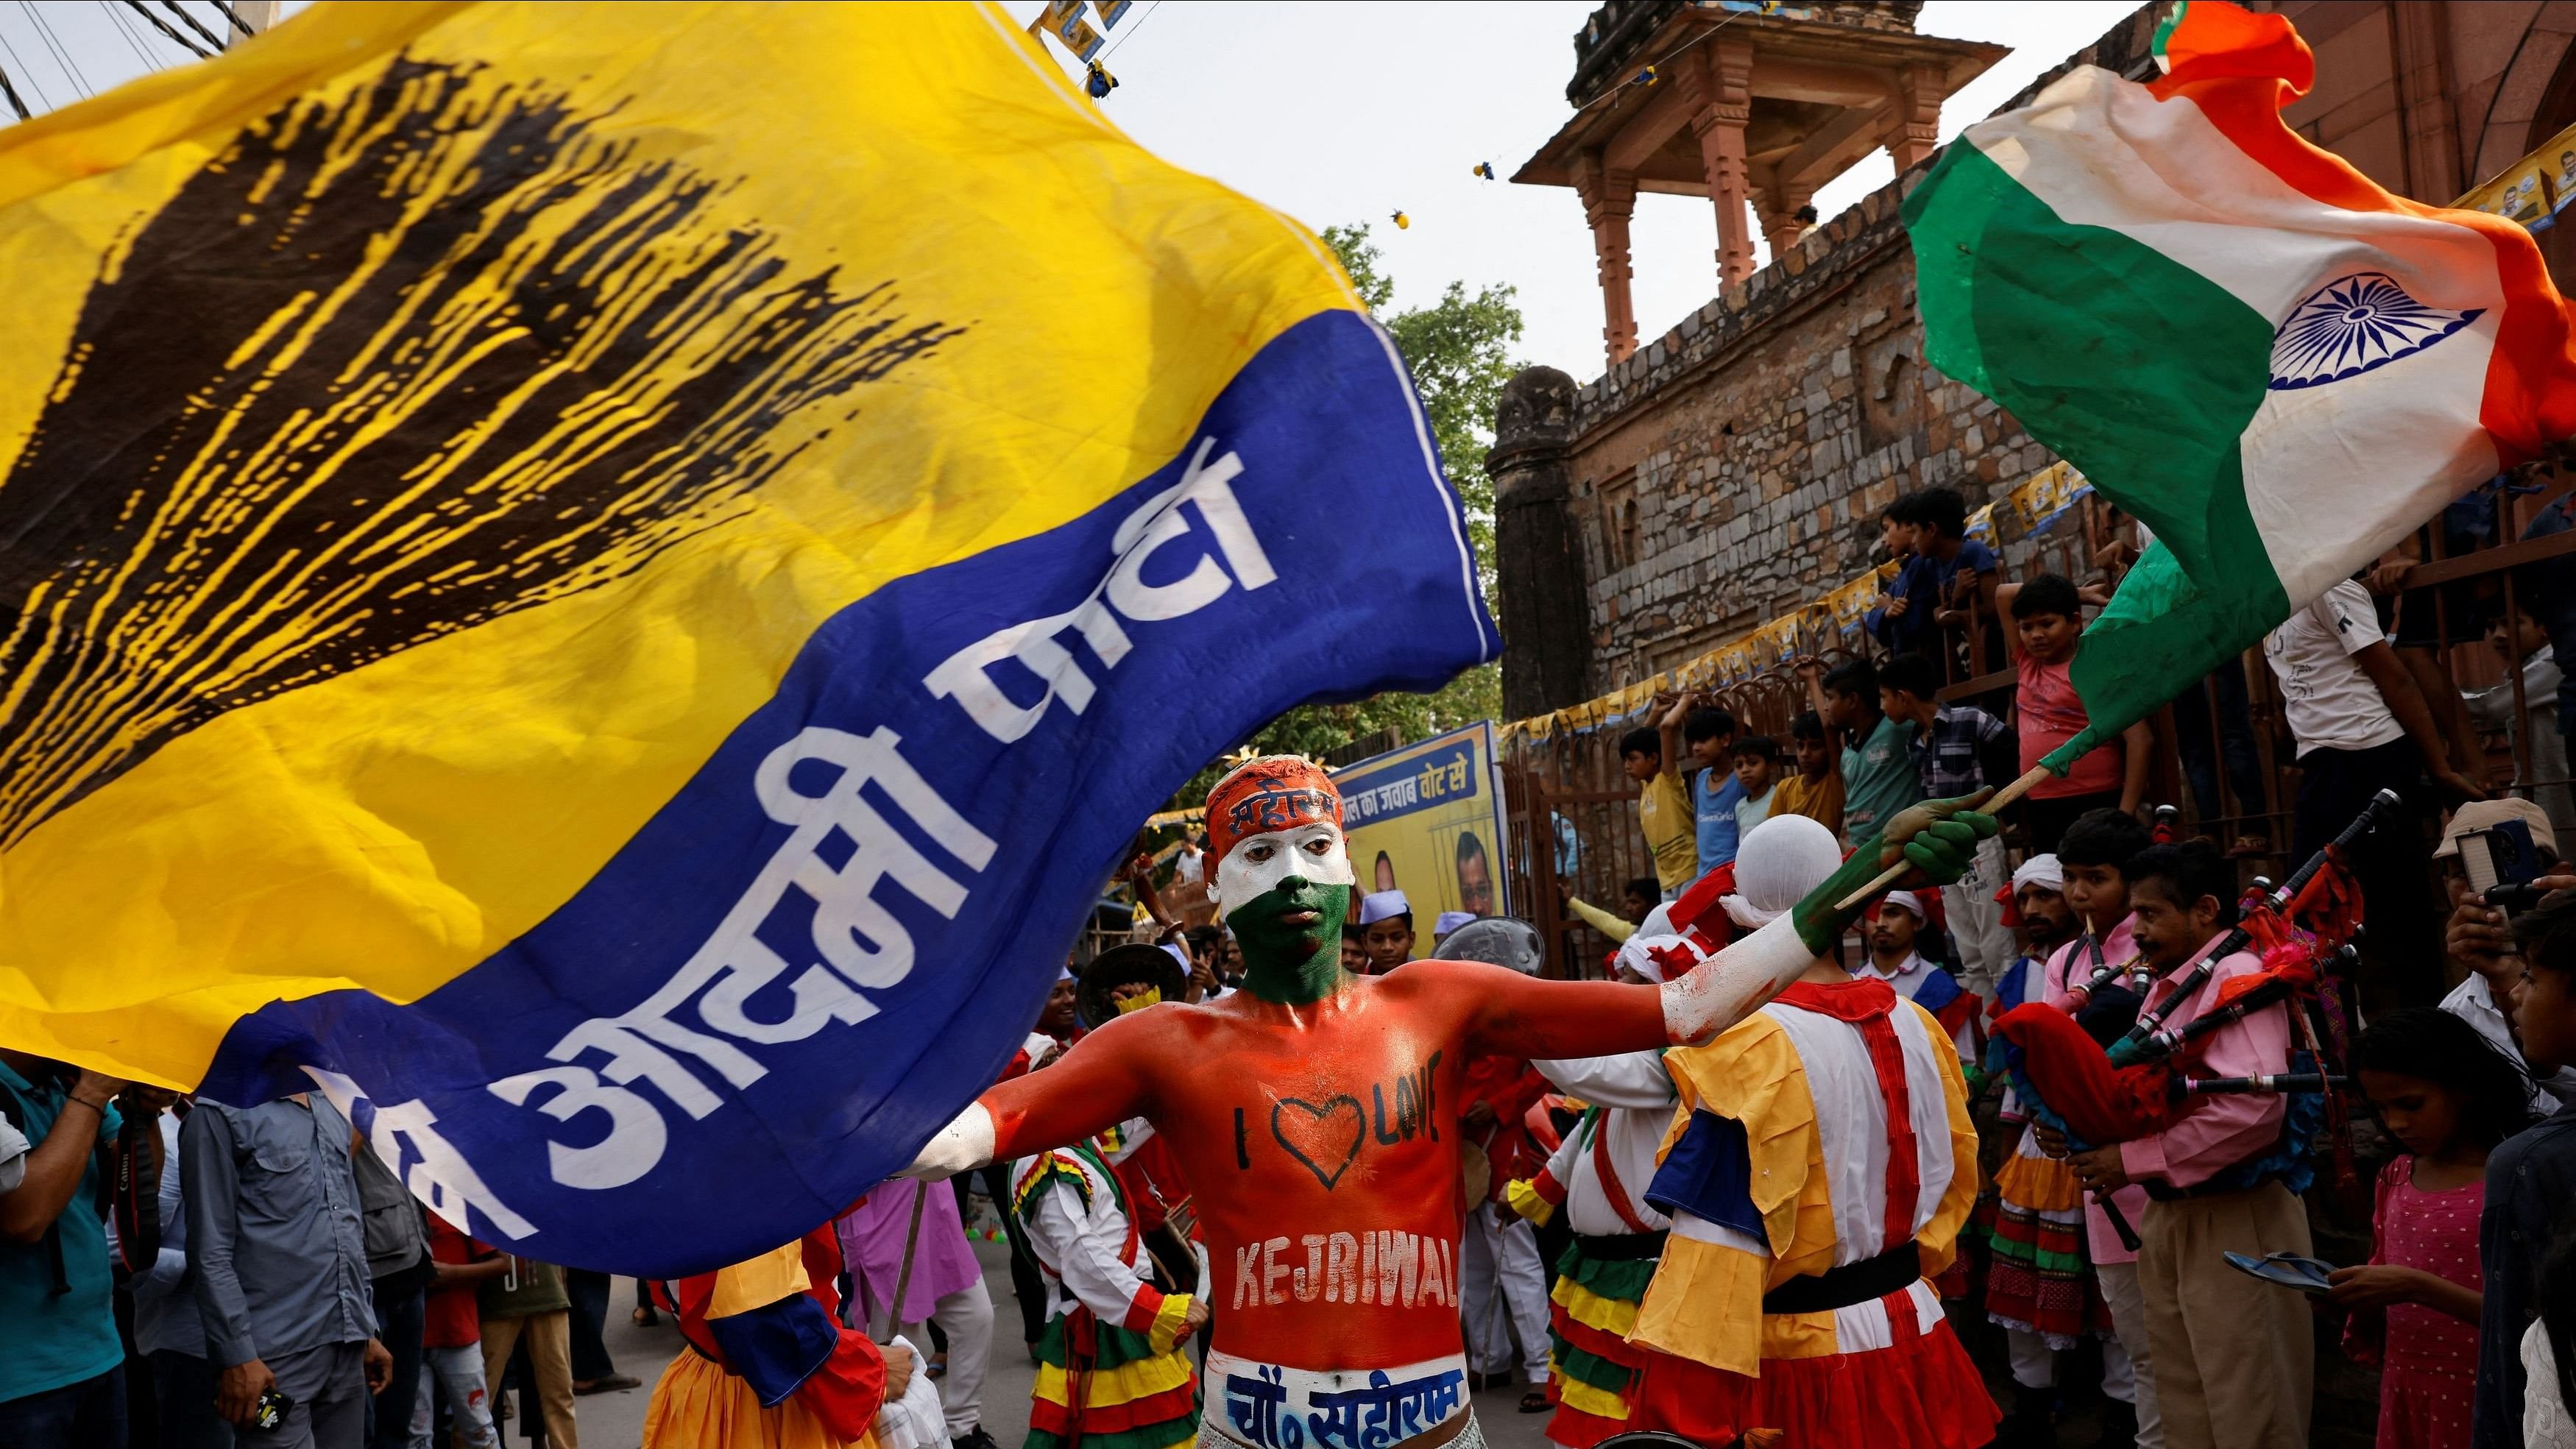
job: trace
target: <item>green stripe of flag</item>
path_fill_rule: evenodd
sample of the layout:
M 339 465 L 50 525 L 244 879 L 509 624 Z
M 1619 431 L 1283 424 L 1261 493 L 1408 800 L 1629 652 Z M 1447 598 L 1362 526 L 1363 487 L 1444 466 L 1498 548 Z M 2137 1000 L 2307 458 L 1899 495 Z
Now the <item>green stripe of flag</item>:
M 2106 228 L 2068 223 L 1966 139 L 1951 145 L 1906 202 L 1929 360 L 1945 374 L 1990 396 L 2036 437 L 2077 466 L 2097 490 L 2148 522 L 2159 539 L 2085 635 L 2071 672 L 2093 726 L 2047 760 L 2061 774 L 2080 754 L 2156 709 L 2187 683 L 2260 639 L 2290 608 L 2247 507 L 2239 440 L 2267 396 L 2273 328 L 2261 315 L 2204 277 L 2137 240 Z

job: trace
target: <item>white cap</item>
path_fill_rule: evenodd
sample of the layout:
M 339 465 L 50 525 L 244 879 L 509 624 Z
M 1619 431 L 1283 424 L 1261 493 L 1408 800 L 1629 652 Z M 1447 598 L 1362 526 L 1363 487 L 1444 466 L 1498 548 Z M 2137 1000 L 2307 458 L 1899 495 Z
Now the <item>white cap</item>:
M 1400 889 L 1366 894 L 1361 901 L 1358 924 L 1363 926 L 1402 915 L 1410 916 L 1410 903 Z
M 1732 921 L 1754 930 L 1783 914 L 1832 876 L 1842 863 L 1843 852 L 1832 831 L 1809 816 L 1785 815 L 1768 818 L 1742 837 L 1735 863 L 1737 892 L 1721 901 Z
M 1927 919 L 1926 911 L 1921 901 L 1912 891 L 1890 890 L 1881 900 L 1881 909 L 1890 908 L 1902 909 L 1912 914 L 1920 921 Z
M 1463 911 L 1444 911 L 1436 918 L 1434 926 L 1434 935 L 1444 936 L 1479 918 L 1474 913 Z
M 2062 866 L 2058 857 L 2051 852 L 2032 856 L 2013 872 L 2011 883 L 2012 890 L 2016 897 L 2023 888 L 2034 884 L 2053 892 L 2062 892 L 2064 883 Z

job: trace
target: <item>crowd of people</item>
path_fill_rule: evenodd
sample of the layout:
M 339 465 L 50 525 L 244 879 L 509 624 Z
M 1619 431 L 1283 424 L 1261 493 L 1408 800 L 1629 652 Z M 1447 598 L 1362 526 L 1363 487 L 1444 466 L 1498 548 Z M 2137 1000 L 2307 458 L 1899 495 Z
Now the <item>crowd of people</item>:
M 2380 1445 L 2553 1443 L 2561 1382 L 2538 1308 L 2568 1168 L 2539 1168 L 2576 1130 L 2555 938 L 2576 916 L 2576 895 L 2522 911 L 2513 926 L 2471 886 L 2461 841 L 2504 825 L 2538 852 L 2535 895 L 2576 885 L 2557 860 L 2558 819 L 2529 790 L 2495 800 L 2450 717 L 2463 698 L 2434 667 L 2430 599 L 2390 612 L 2410 562 L 2404 550 L 2294 612 L 2264 643 L 2298 761 L 2291 862 L 2315 852 L 2385 789 L 2402 797 L 2400 817 L 2347 852 L 2368 907 L 2367 960 L 2346 992 L 2370 1011 L 2350 1046 L 2351 1094 L 2381 1126 L 2370 1257 L 2315 1286 L 2350 1358 L 2381 1367 Z M 2306 1443 L 2316 1347 L 2309 1303 L 2228 1266 L 2226 1255 L 2311 1257 L 2308 1155 L 2323 1150 L 2301 1096 L 2213 1096 L 2166 1135 L 2080 1152 L 1995 1081 L 1979 1117 L 1991 1183 L 1974 1225 L 1952 1312 L 1985 1310 L 2014 1389 L 1998 1442 L 2052 1444 L 2073 1362 L 2095 1378 L 2107 1444 Z M 1783 751 L 1704 694 L 1668 692 L 1618 744 L 1656 876 L 1627 882 L 1618 910 L 1570 899 L 1571 914 L 1618 944 L 1707 925 L 1688 903 L 1698 883 L 1731 877 L 1752 821 L 1803 814 L 1857 845 L 1908 803 L 2006 785 L 2090 723 L 2067 674 L 2087 615 L 2106 595 L 2052 573 L 2007 583 L 1994 553 L 1967 537 L 1960 495 L 1940 487 L 1897 499 L 1881 520 L 1899 574 L 1865 622 L 1881 657 L 1794 663 L 1813 706 L 1793 722 L 1797 772 L 1774 782 Z M 2170 981 L 2233 921 L 2244 861 L 2269 851 L 2257 818 L 2225 841 L 2153 842 L 2143 816 L 2153 735 L 2142 722 L 2029 793 L 1968 874 L 1933 897 L 1891 892 L 1874 911 L 1860 966 L 1936 1013 L 1974 1075 L 1996 1016 L 2131 959 L 2150 983 Z M 2179 753 L 2205 818 L 2218 819 L 2216 741 L 2247 727 L 2242 674 L 2224 668 L 2175 711 L 2204 727 Z M 2222 1078 L 2292 1071 L 2287 1012 L 2272 1012 L 2210 1035 L 2193 1068 Z M 1943 703 L 1944 684 L 1968 674 L 1962 624 L 1979 616 L 2010 621 L 1991 657 L 2010 660 L 2011 690 Z M 2527 645 L 2507 662 L 2550 664 L 2551 647 L 2518 632 L 2475 588 L 2444 586 L 2454 626 Z M 2555 734 L 2559 679 L 2552 670 L 2533 688 L 2535 724 Z M 2224 759 L 2239 800 L 2261 801 L 2260 779 L 2242 780 L 2232 740 Z M 2246 953 L 2207 974 L 2208 993 L 2257 966 Z M 2544 615 L 2560 592 L 2555 576 L 2525 582 Z M 2435 931 L 2435 879 L 2452 905 L 2445 936 Z M 2429 877 L 2422 840 L 2440 822 Z
M 1459 1231 L 1270 1238 L 1250 1259 L 1212 1264 L 1180 1149 L 1146 1117 L 939 1183 L 890 1182 L 799 1243 L 702 1278 L 639 1286 L 638 1321 L 673 1315 L 689 1344 L 657 1386 L 646 1443 L 745 1443 L 794 1415 L 800 1443 L 992 1449 L 983 1392 L 997 1312 L 964 1225 L 989 1211 L 1008 1229 L 1021 1340 L 1037 1367 L 1027 1442 L 1163 1449 L 1206 1433 L 1251 1449 L 1301 1449 L 1260 1379 L 1201 1380 L 1213 1319 L 1270 1306 L 1362 1302 L 1455 1320 L 1469 1389 L 1502 1384 L 1568 1449 L 1645 1427 L 1719 1444 L 1760 1425 L 1866 1424 L 1886 1446 L 2052 1445 L 2079 1414 L 2108 1446 L 2278 1446 L 2309 1442 L 2320 1348 L 2375 1367 L 2383 1449 L 2576 1445 L 2576 891 L 2553 814 L 2528 790 L 2494 799 L 2412 651 L 2359 579 L 2299 608 L 2265 643 L 2299 764 L 2291 856 L 2305 859 L 2388 790 L 2406 806 L 2344 856 L 2368 910 L 2361 984 L 2224 1014 L 2188 1050 L 2191 1075 L 2238 1083 L 2128 1141 L 2084 1142 L 1992 1049 L 2005 1016 L 2044 1003 L 2104 1041 L 2139 1020 L 2211 1014 L 2266 964 L 2231 935 L 2259 828 L 2216 842 L 2150 820 L 2147 726 L 2099 747 L 1957 847 L 1955 870 L 1882 896 L 1769 1006 L 1706 1041 L 1561 1059 L 1477 1051 L 1435 1090 L 1435 1064 L 1309 1110 L 1321 1124 L 1348 1102 L 1357 1136 L 1337 1167 L 1308 1151 L 1340 1129 L 1271 1122 L 1278 1143 L 1329 1193 L 1364 1144 L 1455 1134 Z M 246 1109 L 131 1085 L 12 1049 L 0 1051 L 0 1447 L 496 1444 L 505 1401 L 562 1449 L 578 1449 L 577 1398 L 626 1386 L 601 1341 L 611 1280 L 498 1252 L 423 1210 L 325 1096 L 300 1093 Z M 2089 725 L 2068 670 L 2099 592 L 2052 573 L 2006 583 L 1949 489 L 1901 498 L 1882 522 L 1903 569 L 1868 625 L 1886 657 L 1796 665 L 1809 699 L 1783 738 L 1747 732 L 1711 697 L 1676 692 L 1619 742 L 1653 875 L 1626 881 L 1617 905 L 1565 904 L 1615 947 L 1588 975 L 1663 984 L 1772 925 L 1914 807 L 2004 786 Z M 1243 942 L 1207 909 L 1220 848 L 1189 838 L 1164 889 L 1142 855 L 1119 873 L 1152 921 L 1112 950 L 1077 949 L 1003 1079 L 1082 1092 L 1083 1040 L 1158 1003 L 1219 1003 L 1248 987 Z M 1526 926 L 1450 912 L 1419 927 L 1402 891 L 1351 885 L 1339 932 L 1343 979 L 1421 974 L 1423 953 L 1535 971 L 1551 947 Z M 1946 700 L 1960 619 L 1991 619 L 2014 684 L 1977 702 Z M 2368 1165 L 2368 1252 L 2317 1261 L 2337 1161 Z M 2235 773 L 2224 671 L 2204 682 L 2206 774 Z M 812 1350 L 787 1380 L 754 1344 L 756 1320 Z M 2500 840 L 2531 867 L 2491 891 Z

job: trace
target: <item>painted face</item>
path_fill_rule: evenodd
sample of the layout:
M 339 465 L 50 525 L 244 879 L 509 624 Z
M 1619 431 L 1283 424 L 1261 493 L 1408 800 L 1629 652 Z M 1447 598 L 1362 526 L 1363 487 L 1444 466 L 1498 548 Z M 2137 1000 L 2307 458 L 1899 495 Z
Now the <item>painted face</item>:
M 1337 939 L 1349 907 L 1354 874 L 1341 830 L 1329 823 L 1313 822 L 1282 830 L 1247 836 L 1238 841 L 1219 864 L 1216 893 L 1218 909 L 1240 940 L 1248 963 L 1304 961 Z
M 1216 895 L 1220 915 L 1231 923 L 1236 911 L 1293 878 L 1313 884 L 1349 887 L 1356 881 L 1342 832 L 1330 823 L 1313 822 L 1288 829 L 1251 835 L 1238 841 L 1218 866 Z

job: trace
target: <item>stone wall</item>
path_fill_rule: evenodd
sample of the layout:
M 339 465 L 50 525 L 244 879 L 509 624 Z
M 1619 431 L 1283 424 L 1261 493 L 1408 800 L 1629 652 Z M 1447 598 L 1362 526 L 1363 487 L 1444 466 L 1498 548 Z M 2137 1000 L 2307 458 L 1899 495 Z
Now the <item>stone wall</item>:
M 1960 488 L 1973 508 L 2054 459 L 1991 401 L 1924 368 L 1912 260 L 1897 208 L 1916 171 L 1811 232 L 1798 246 L 1575 395 L 1563 506 L 1581 550 L 1590 650 L 1582 691 L 1545 705 L 1568 705 L 1698 655 L 1846 580 L 1871 562 L 1879 513 L 1898 493 L 1942 482 Z

